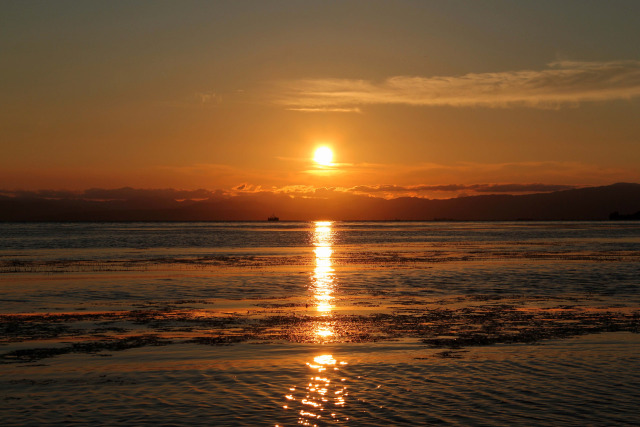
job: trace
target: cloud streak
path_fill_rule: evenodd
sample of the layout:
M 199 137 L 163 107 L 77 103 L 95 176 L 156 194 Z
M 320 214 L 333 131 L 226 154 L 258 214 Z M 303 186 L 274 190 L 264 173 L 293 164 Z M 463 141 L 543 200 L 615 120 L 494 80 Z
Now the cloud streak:
M 342 108 L 320 107 L 316 107 L 312 108 L 306 107 L 307 108 L 300 107 L 298 108 L 288 108 L 289 111 L 305 112 L 310 113 L 324 112 L 331 113 L 361 113 L 360 108 Z
M 223 196 L 227 193 L 222 190 L 218 190 L 212 191 L 203 189 L 191 190 L 185 190 L 169 188 L 163 189 L 140 189 L 127 187 L 113 189 L 95 188 L 87 189 L 82 191 L 50 190 L 46 189 L 33 191 L 15 190 L 0 190 L 0 196 L 30 199 L 67 200 L 113 201 L 140 200 L 166 200 L 170 201 L 183 200 L 204 200 Z
M 280 187 L 265 188 L 258 185 L 243 183 L 233 188 L 233 194 L 266 193 L 281 194 L 296 197 L 325 197 L 332 194 L 352 194 L 386 198 L 387 199 L 401 197 L 428 197 L 439 193 L 446 197 L 456 197 L 462 195 L 503 194 L 520 194 L 543 193 L 574 189 L 580 187 L 572 185 L 535 183 L 527 184 L 512 183 L 498 184 L 479 184 L 411 185 L 393 185 L 389 184 L 373 185 L 358 185 L 350 187 L 331 186 L 327 187 L 317 187 L 309 185 L 291 185 Z
M 438 185 L 416 185 L 410 186 L 388 185 L 364 185 L 351 187 L 347 191 L 358 193 L 399 193 L 422 192 L 450 192 L 469 191 L 479 193 L 537 193 L 558 191 L 576 188 L 577 187 L 569 185 L 547 184 L 533 183 L 535 184 L 480 184 L 464 185 L 460 184 Z
M 51 190 L 38 190 L 34 191 L 16 190 L 0 190 L 0 197 L 11 198 L 50 200 L 122 201 L 133 200 L 195 201 L 202 200 L 213 200 L 228 197 L 251 194 L 272 194 L 308 198 L 326 197 L 337 194 L 349 194 L 388 198 L 411 196 L 416 197 L 423 197 L 420 193 L 442 193 L 455 196 L 461 192 L 468 194 L 507 194 L 540 193 L 572 189 L 578 187 L 569 185 L 545 184 L 536 183 L 532 184 L 482 184 L 410 185 L 406 186 L 398 185 L 359 185 L 351 187 L 317 187 L 310 185 L 290 185 L 279 187 L 265 187 L 245 182 L 234 187 L 230 190 L 207 190 L 203 189 L 187 190 L 169 188 L 163 189 L 141 189 L 126 187 L 113 189 L 93 188 L 81 191 Z
M 363 105 L 394 104 L 417 106 L 479 106 L 495 108 L 521 106 L 540 108 L 554 108 L 586 102 L 628 99 L 640 96 L 640 61 L 624 61 L 598 62 L 559 61 L 551 63 L 547 69 L 535 71 L 531 70 L 488 73 L 472 73 L 461 76 L 439 76 L 435 77 L 401 76 L 391 77 L 381 82 L 350 79 L 306 79 L 287 82 L 282 85 L 280 94 L 275 102 L 288 108 L 303 111 L 338 109 L 349 111 Z

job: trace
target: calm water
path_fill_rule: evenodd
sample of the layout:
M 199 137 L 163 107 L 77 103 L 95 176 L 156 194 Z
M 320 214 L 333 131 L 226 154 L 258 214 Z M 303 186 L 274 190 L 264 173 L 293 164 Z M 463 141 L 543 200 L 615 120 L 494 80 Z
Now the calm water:
M 640 395 L 640 224 L 631 222 L 460 223 L 404 222 L 275 223 L 86 223 L 0 224 L 1 406 L 2 425 L 77 423 L 207 425 L 427 425 L 432 424 L 503 425 L 637 424 Z

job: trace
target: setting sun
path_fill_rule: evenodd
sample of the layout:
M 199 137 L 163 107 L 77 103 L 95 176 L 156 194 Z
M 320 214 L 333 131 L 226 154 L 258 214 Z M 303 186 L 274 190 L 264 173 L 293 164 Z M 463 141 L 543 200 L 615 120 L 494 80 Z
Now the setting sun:
M 329 147 L 324 146 L 317 148 L 314 154 L 314 161 L 321 165 L 328 166 L 332 164 L 333 156 L 333 151 Z

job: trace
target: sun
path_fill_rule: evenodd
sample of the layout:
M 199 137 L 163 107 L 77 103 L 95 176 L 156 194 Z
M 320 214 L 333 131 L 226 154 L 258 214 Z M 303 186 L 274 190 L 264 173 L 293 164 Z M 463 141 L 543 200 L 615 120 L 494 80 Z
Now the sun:
M 318 148 L 317 148 L 314 154 L 314 161 L 319 164 L 325 166 L 329 166 L 332 164 L 333 156 L 333 152 L 330 147 L 323 146 Z

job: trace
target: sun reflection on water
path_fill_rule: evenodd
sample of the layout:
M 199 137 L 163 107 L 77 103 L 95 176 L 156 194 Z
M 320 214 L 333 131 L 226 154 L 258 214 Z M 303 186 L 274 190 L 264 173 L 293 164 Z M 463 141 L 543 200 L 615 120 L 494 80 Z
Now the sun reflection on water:
M 349 420 L 344 411 L 347 401 L 347 379 L 341 369 L 347 362 L 335 360 L 332 354 L 321 354 L 314 357 L 312 361 L 306 363 L 309 375 L 300 386 L 291 386 L 284 396 L 286 402 L 283 406 L 284 411 L 294 411 L 298 417 L 298 424 L 306 426 L 325 425 L 330 422 L 344 422 Z M 336 286 L 335 275 L 332 263 L 334 236 L 333 223 L 328 221 L 320 221 L 315 223 L 315 227 L 313 231 L 313 242 L 315 258 L 315 264 L 310 285 L 310 290 L 314 308 L 319 314 L 312 323 L 312 327 L 308 333 L 314 337 L 315 342 L 321 345 L 334 340 L 337 334 L 335 328 L 336 321 L 331 315 L 335 307 L 334 302 Z
M 332 246 L 334 238 L 334 233 L 332 227 L 333 223 L 329 221 L 317 221 L 315 225 L 313 236 L 313 241 L 315 257 L 315 266 L 313 274 L 311 289 L 313 294 L 315 309 L 324 316 L 329 316 L 334 307 L 333 303 L 335 283 L 334 270 L 332 267 Z M 324 338 L 331 335 L 326 332 L 326 330 L 316 329 L 316 336 Z
M 346 400 L 349 393 L 345 378 L 340 368 L 348 363 L 336 360 L 332 354 L 322 354 L 313 358 L 312 362 L 306 362 L 309 372 L 309 376 L 303 387 L 291 387 L 285 397 L 289 402 L 282 407 L 286 410 L 295 410 L 298 415 L 298 424 L 306 426 L 315 426 L 329 422 L 337 422 L 349 420 L 342 411 L 346 404 Z

